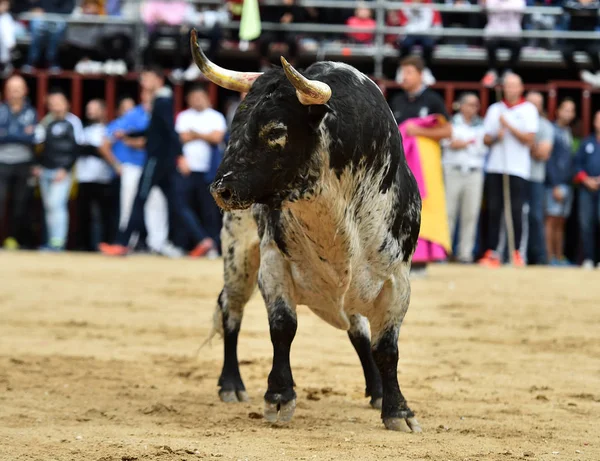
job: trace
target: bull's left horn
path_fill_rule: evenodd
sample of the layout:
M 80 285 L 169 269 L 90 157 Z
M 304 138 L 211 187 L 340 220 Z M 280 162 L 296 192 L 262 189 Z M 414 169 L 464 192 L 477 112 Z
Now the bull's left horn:
M 225 69 L 211 62 L 204 53 L 198 43 L 196 30 L 192 30 L 190 40 L 193 57 L 195 62 L 205 77 L 214 83 L 222 87 L 233 91 L 244 92 L 248 92 L 254 82 L 263 73 L 242 72 L 238 72 Z
M 295 68 L 290 65 L 284 57 L 281 57 L 282 66 L 288 79 L 296 89 L 296 94 L 301 104 L 306 105 L 319 105 L 326 104 L 331 97 L 332 92 L 330 86 L 323 82 L 308 79 L 301 75 Z

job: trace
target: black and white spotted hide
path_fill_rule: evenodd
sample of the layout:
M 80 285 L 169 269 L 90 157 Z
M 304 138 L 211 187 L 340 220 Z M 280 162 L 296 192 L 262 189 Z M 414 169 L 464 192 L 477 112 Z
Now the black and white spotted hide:
M 295 89 L 281 69 L 272 69 L 257 78 L 234 117 L 230 141 L 212 188 L 217 202 L 226 211 L 222 233 L 225 267 L 225 284 L 218 301 L 218 320 L 223 329 L 225 344 L 225 360 L 219 384 L 223 401 L 245 400 L 247 396 L 240 374 L 236 352 L 238 335 L 244 307 L 257 283 L 267 307 L 273 351 L 273 363 L 265 396 L 265 417 L 270 422 L 290 420 L 294 413 L 296 398 L 289 351 L 297 329 L 296 305 L 303 304 L 334 327 L 346 330 L 363 366 L 367 392 L 373 406 L 380 407 L 383 421 L 388 429 L 417 432 L 421 429 L 400 390 L 397 377 L 399 331 L 410 301 L 409 271 L 420 228 L 421 201 L 415 181 L 407 166 L 397 125 L 379 88 L 363 74 L 345 64 L 319 61 L 304 72 L 306 78 L 327 84 L 331 89 L 331 98 L 326 104 L 306 105 L 301 103 Z

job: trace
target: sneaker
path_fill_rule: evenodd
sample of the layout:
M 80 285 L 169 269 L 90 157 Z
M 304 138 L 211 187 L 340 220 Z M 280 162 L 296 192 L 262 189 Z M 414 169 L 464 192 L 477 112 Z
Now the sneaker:
M 491 250 L 487 250 L 483 257 L 478 261 L 479 265 L 487 267 L 494 268 L 500 267 L 501 263 L 498 255 L 495 251 Z
M 594 269 L 594 263 L 592 260 L 586 259 L 588 260 L 584 260 L 581 267 L 586 270 L 590 270 Z
M 20 246 L 18 242 L 15 238 L 11 237 L 7 237 L 9 238 L 6 238 L 3 244 L 4 249 L 9 250 L 17 250 L 21 247 Z
M 115 67 L 116 61 L 111 60 L 107 60 L 102 66 L 102 72 L 108 75 L 115 75 Z
M 589 84 L 593 86 L 598 86 L 598 78 L 597 74 L 594 74 L 594 73 L 587 70 L 584 70 L 580 72 L 580 77 L 584 82 Z
M 498 80 L 498 76 L 496 72 L 497 71 L 491 70 L 486 73 L 481 82 L 484 87 L 490 88 L 494 87 L 497 84 Z
M 171 72 L 171 73 L 169 77 L 173 83 L 178 83 L 183 81 L 184 79 L 185 72 L 181 69 L 176 69 Z
M 429 68 L 425 68 L 422 73 L 422 81 L 425 86 L 431 86 L 435 84 L 436 80 L 431 71 Z
M 127 247 L 120 245 L 113 245 L 105 243 L 100 243 L 98 247 L 101 253 L 107 256 L 125 256 L 129 253 L 129 249 Z
M 211 250 L 214 249 L 214 244 L 213 240 L 209 238 L 206 238 L 200 242 L 189 254 L 190 257 L 196 258 L 204 256 Z
M 194 81 L 200 78 L 202 74 L 200 70 L 196 64 L 192 63 L 189 67 L 184 73 L 184 77 L 186 81 Z
M 207 252 L 205 256 L 207 260 L 214 260 L 219 258 L 219 252 L 214 248 L 213 248 Z
M 521 255 L 520 251 L 516 250 L 515 251 L 513 255 L 513 265 L 516 267 L 523 267 L 525 266 L 525 262 Z
M 85 74 L 90 73 L 90 67 L 91 61 L 87 59 L 83 60 L 82 60 L 77 63 L 74 69 L 77 73 L 81 74 Z
M 153 250 L 153 253 L 170 258 L 175 259 L 180 258 L 184 256 L 184 251 L 174 245 L 170 242 L 166 242 L 159 250 Z
M 116 60 L 118 61 L 114 61 L 114 71 L 116 75 L 120 75 L 122 76 L 127 74 L 128 70 L 126 62 L 122 60 Z

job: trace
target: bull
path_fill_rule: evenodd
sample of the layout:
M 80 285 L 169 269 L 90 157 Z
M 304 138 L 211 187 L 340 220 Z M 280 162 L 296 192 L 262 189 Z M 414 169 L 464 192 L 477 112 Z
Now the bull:
M 218 298 L 215 320 L 224 337 L 224 363 L 219 382 L 221 400 L 228 402 L 248 400 L 239 369 L 236 346 L 244 309 L 257 283 L 268 311 L 273 360 L 265 396 L 264 416 L 268 422 L 288 422 L 294 414 L 296 399 L 289 352 L 297 329 L 296 305 L 305 305 L 331 326 L 346 330 L 363 366 L 367 393 L 373 407 L 380 407 L 382 420 L 387 429 L 408 432 L 421 432 L 419 424 L 400 389 L 397 376 L 399 331 L 410 301 L 409 271 L 420 228 L 421 200 L 415 180 L 407 165 L 397 124 L 379 87 L 365 75 L 345 63 L 317 62 L 301 73 L 281 57 L 282 66 L 262 73 L 244 73 L 223 69 L 208 60 L 198 44 L 195 32 L 190 39 L 194 60 L 206 78 L 226 89 L 247 93 L 232 122 L 230 139 L 210 191 L 224 213 L 222 235 L 224 262 L 224 286 Z

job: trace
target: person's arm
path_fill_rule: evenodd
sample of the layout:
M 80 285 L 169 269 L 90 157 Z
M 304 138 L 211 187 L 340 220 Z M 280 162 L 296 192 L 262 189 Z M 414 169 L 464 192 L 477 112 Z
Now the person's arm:
M 121 164 L 114 155 L 112 151 L 111 141 L 107 138 L 105 138 L 102 143 L 98 150 L 102 158 L 119 174 L 121 170 Z
M 126 145 L 135 149 L 141 150 L 145 148 L 146 146 L 146 138 L 144 137 L 137 137 L 125 136 L 122 140 Z
M 532 132 L 522 131 L 517 128 L 513 126 L 501 115 L 501 123 L 520 143 L 528 146 L 532 146 L 535 140 L 536 133 Z
M 533 158 L 539 161 L 547 161 L 550 157 L 553 147 L 553 142 L 550 140 L 543 140 L 534 144 L 531 149 L 531 153 Z
M 428 138 L 438 142 L 444 139 L 451 137 L 452 133 L 452 128 L 450 123 L 446 123 L 435 127 L 428 128 L 420 127 L 415 127 L 413 131 L 413 136 L 420 136 Z
M 225 135 L 225 131 L 218 130 L 214 130 L 207 134 L 204 134 L 193 131 L 188 132 L 189 138 L 192 138 L 188 141 L 183 141 L 184 137 L 183 136 L 186 133 L 182 133 L 181 141 L 184 143 L 194 140 L 201 140 L 209 143 L 210 144 L 216 145 L 220 144 L 223 140 Z

